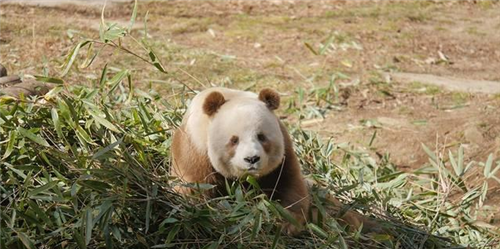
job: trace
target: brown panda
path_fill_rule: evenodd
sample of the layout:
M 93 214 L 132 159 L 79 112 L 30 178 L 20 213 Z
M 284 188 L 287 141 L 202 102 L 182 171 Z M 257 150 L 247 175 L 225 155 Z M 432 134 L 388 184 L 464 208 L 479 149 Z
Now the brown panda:
M 217 187 L 206 194 L 214 196 L 224 193 L 225 179 L 233 180 L 248 175 L 255 176 L 262 190 L 271 198 L 279 201 L 301 225 L 305 224 L 310 205 L 308 189 L 302 175 L 299 163 L 293 149 L 293 145 L 288 132 L 273 111 L 279 107 L 280 98 L 278 93 L 270 89 L 263 89 L 258 95 L 254 93 L 224 88 L 212 88 L 201 92 L 194 97 L 183 119 L 182 125 L 175 131 L 171 148 L 172 154 L 172 165 L 171 174 L 179 178 L 186 183 L 208 183 Z M 349 213 L 343 216 L 346 222 L 358 227 L 361 223 L 356 213 Z M 284 232 L 294 235 L 302 229 L 287 223 Z M 183 194 L 189 194 L 192 189 L 185 187 L 178 187 L 174 189 Z M 335 204 L 340 205 L 335 198 Z

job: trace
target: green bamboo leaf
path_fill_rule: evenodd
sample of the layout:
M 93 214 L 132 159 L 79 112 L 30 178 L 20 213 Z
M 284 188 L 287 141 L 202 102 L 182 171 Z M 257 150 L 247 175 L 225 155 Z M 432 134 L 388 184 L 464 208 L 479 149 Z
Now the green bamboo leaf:
M 111 85 L 109 92 L 110 95 L 122 81 L 129 73 L 129 71 L 127 70 L 122 70 L 113 76 L 107 83 L 109 85 Z
M 64 134 L 63 136 L 61 125 L 59 120 L 59 116 L 56 108 L 52 108 L 51 110 L 51 114 L 52 120 L 54 124 L 54 127 L 58 136 L 60 139 L 64 139 Z
M 85 245 L 87 245 L 89 244 L 92 237 L 93 221 L 92 209 L 87 207 L 85 215 L 86 219 L 85 226 Z
M 81 180 L 83 181 L 78 181 L 78 184 L 87 188 L 89 188 L 100 192 L 104 192 L 111 188 L 111 187 L 112 186 L 107 183 L 99 181 L 93 180 Z
M 163 73 L 167 73 L 167 72 L 164 68 L 160 63 L 161 62 L 154 62 L 153 64 L 159 71 Z
M 105 0 L 103 6 L 102 4 L 101 17 L 101 22 L 99 22 L 99 39 L 103 42 L 107 42 L 104 39 L 104 30 L 107 29 L 106 24 L 104 21 L 104 11 L 106 8 L 106 2 Z
M 8 141 L 6 150 L 2 158 L 3 160 L 7 159 L 7 158 L 13 151 L 15 142 L 16 142 L 17 135 L 17 131 L 15 130 L 11 130 L 9 133 L 9 141 Z
M 79 68 L 84 69 L 89 67 L 98 56 L 105 47 L 106 46 L 101 46 L 97 52 L 93 53 L 93 51 L 94 43 L 91 43 L 88 48 L 86 57 L 79 67 Z
M 325 44 L 320 48 L 319 53 L 321 55 L 323 55 L 331 45 L 333 42 L 335 38 L 334 34 L 330 35 Z
M 260 232 L 262 227 L 262 213 L 261 215 L 260 213 L 256 215 L 256 219 L 254 221 L 254 225 L 252 230 L 251 239 L 249 239 L 253 241 L 257 236 Z
M 117 241 L 121 242 L 122 240 L 121 233 L 119 228 L 115 226 L 112 226 L 112 232 L 113 236 Z
M 20 127 L 18 127 L 18 131 L 25 137 L 43 146 L 50 147 L 50 146 L 46 140 L 39 136 L 35 134 L 30 131 Z
M 76 126 L 76 134 L 81 138 L 87 143 L 91 144 L 95 144 L 91 137 L 90 136 L 81 126 L 77 125 Z
M 104 20 L 104 15 L 106 4 L 106 0 L 103 5 L 103 7 L 101 11 L 101 18 L 99 28 L 99 37 L 102 42 L 106 42 L 104 38 L 105 29 L 107 29 L 107 27 Z
M 120 27 L 119 27 L 117 23 L 112 23 L 112 24 L 108 26 L 106 30 L 104 31 L 103 38 L 105 42 L 116 40 L 116 39 L 124 37 L 127 33 L 127 32 L 124 28 Z
M 404 174 L 401 174 L 394 179 L 391 180 L 387 182 L 383 182 L 377 183 L 376 187 L 383 189 L 389 189 L 398 188 L 407 183 L 408 174 L 406 173 L 402 173 Z
M 129 71 L 125 69 L 124 69 L 114 75 L 107 83 L 107 84 L 112 85 L 114 85 L 122 81 L 129 73 Z
M 95 121 L 109 129 L 117 133 L 121 133 L 121 132 L 116 126 L 106 119 L 102 117 L 101 116 L 100 114 L 96 113 L 96 111 L 89 108 L 88 111 L 94 119 Z M 102 115 L 104 115 L 103 113 Z
M 75 239 L 78 246 L 78 248 L 82 249 L 86 249 L 87 247 L 87 246 L 81 233 L 77 230 L 73 230 L 73 236 Z
M 25 234 L 21 232 L 17 231 L 17 234 L 19 238 L 25 247 L 31 249 L 35 249 L 34 242 Z
M 167 224 L 171 224 L 179 222 L 179 220 L 175 218 L 171 217 L 166 219 L 160 223 L 159 227 L 163 227 Z
M 316 205 L 314 205 L 318 211 L 317 216 L 319 217 L 313 217 L 317 219 L 317 224 L 322 224 L 324 218 L 327 215 L 326 210 L 323 205 L 318 196 L 319 195 L 314 194 L 313 196 L 314 204 Z
M 110 232 L 108 224 L 105 224 L 107 225 L 103 228 L 102 228 L 104 239 L 106 246 L 107 249 L 112 249 L 114 248 L 114 244 L 113 240 L 111 236 L 111 232 Z
M 272 204 L 274 207 L 283 218 L 288 222 L 298 227 L 300 225 L 296 219 L 291 215 L 289 211 L 285 209 L 279 204 Z
M 91 42 L 91 40 L 84 40 L 76 45 L 71 51 L 69 55 L 67 57 L 66 61 L 64 65 L 64 69 L 61 74 L 60 77 L 64 77 L 69 71 L 75 60 L 78 55 L 80 49 Z
M 122 143 L 123 139 L 122 137 L 115 142 L 111 144 L 100 150 L 92 156 L 92 160 L 97 159 L 113 149 Z
M 53 224 L 49 217 L 47 215 L 45 211 L 41 209 L 39 205 L 32 200 L 30 200 L 29 199 L 28 204 L 33 212 L 47 225 L 49 226 L 53 226 Z
M 57 85 L 57 86 L 48 91 L 44 96 L 43 96 L 45 100 L 50 100 L 55 98 L 58 94 L 64 90 L 63 86 L 61 85 Z
M 44 82 L 52 83 L 57 84 L 62 84 L 65 82 L 62 79 L 49 77 L 42 76 L 38 76 L 36 75 L 35 77 L 37 81 Z
M 461 176 L 463 172 L 464 156 L 464 150 L 463 146 L 460 146 L 459 148 L 458 155 L 458 159 L 457 166 L 460 173 L 461 174 L 457 174 L 457 176 Z
M 488 178 L 490 177 L 491 170 L 493 163 L 493 154 L 490 154 L 488 157 L 488 158 L 485 164 L 484 172 L 484 176 Z
M 456 175 L 456 176 L 460 176 L 461 174 L 461 173 L 457 164 L 451 151 L 449 151 L 449 156 L 450 164 L 451 164 L 454 171 Z
M 103 89 L 106 82 L 106 78 L 108 69 L 108 64 L 106 63 L 102 71 L 101 76 L 99 82 L 99 88 L 102 90 Z
M 318 55 L 318 51 L 317 53 L 316 51 L 312 46 L 312 45 L 306 42 L 304 44 L 306 48 L 310 51 L 315 55 Z
M 146 213 L 145 212 L 146 217 L 145 226 L 145 232 L 147 233 L 149 229 L 150 222 L 152 210 L 151 205 L 151 200 L 148 194 L 147 196 Z
M 9 170 L 15 173 L 24 180 L 26 180 L 27 176 L 27 175 L 22 172 L 22 170 L 19 170 L 15 168 L 10 164 L 6 163 L 3 163 L 3 165 L 8 166 L 6 167 L 10 169 Z
M 488 181 L 484 181 L 483 184 L 482 188 L 481 189 L 481 193 L 480 198 L 481 202 L 484 202 L 486 200 L 488 191 Z
M 495 177 L 497 172 L 500 170 L 500 163 L 498 163 L 496 167 L 492 170 L 489 176 L 491 177 Z
M 276 249 L 278 245 L 278 242 L 281 236 L 282 228 L 281 226 L 278 226 L 274 236 L 273 242 L 271 248 L 272 249 Z
M 113 202 L 110 200 L 106 200 L 97 208 L 99 211 L 98 215 L 94 218 L 94 227 L 97 222 L 101 223 L 101 228 L 106 226 L 108 225 L 107 222 L 106 218 L 110 216 L 106 215 L 108 212 L 113 206 Z M 103 218 L 104 216 L 104 220 L 100 220 Z
M 173 240 L 176 236 L 179 231 L 180 231 L 181 225 L 177 223 L 173 227 L 169 232 L 166 238 L 165 243 L 166 244 L 168 244 L 173 241 Z
M 438 162 L 437 157 L 434 152 L 431 151 L 426 145 L 422 143 L 422 146 L 424 150 L 433 162 L 436 163 Z
M 254 179 L 256 178 L 250 175 L 248 175 L 246 179 L 246 181 L 252 185 L 256 190 L 260 190 L 260 187 L 256 179 Z
M 163 66 L 158 59 L 158 58 L 154 52 L 154 51 L 150 49 L 149 54 L 151 61 L 156 68 L 161 72 L 163 73 L 167 73 Z
M 145 12 L 147 13 L 145 14 L 143 24 L 144 22 L 144 33 L 143 37 L 142 42 L 145 43 L 145 39 L 146 41 L 148 35 L 147 22 L 149 14 L 149 10 Z
M 30 197 L 37 195 L 41 193 L 45 192 L 45 191 L 50 189 L 57 185 L 57 182 L 55 181 L 51 181 L 53 182 L 50 182 L 29 192 L 28 195 Z
M 128 33 L 130 33 L 132 29 L 136 19 L 137 15 L 137 0 L 135 0 L 134 3 L 134 5 L 131 18 L 130 23 L 128 29 Z
M 310 224 L 307 224 L 307 227 L 317 235 L 323 238 L 328 238 L 328 234 L 322 229 L 316 225 L 312 223 L 308 223 Z

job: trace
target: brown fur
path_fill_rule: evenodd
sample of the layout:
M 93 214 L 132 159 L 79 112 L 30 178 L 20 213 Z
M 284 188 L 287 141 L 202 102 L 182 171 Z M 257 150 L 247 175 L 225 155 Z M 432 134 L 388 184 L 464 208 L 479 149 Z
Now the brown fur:
M 209 116 L 211 116 L 217 112 L 218 110 L 225 102 L 226 101 L 223 95 L 219 92 L 211 92 L 206 98 L 204 102 L 203 109 L 205 113 Z
M 223 183 L 223 176 L 215 172 L 209 160 L 207 153 L 202 154 L 198 152 L 191 140 L 190 136 L 186 133 L 185 128 L 182 126 L 176 130 L 174 134 L 171 148 L 172 154 L 172 160 L 171 175 L 176 176 L 184 182 L 189 183 L 209 183 L 214 184 Z M 192 192 L 191 188 L 177 187 L 173 189 L 182 194 L 191 194 Z M 210 193 L 211 196 L 214 193 Z
M 265 103 L 270 110 L 277 110 L 280 104 L 280 97 L 278 93 L 271 89 L 265 88 L 260 91 L 258 98 Z
M 230 141 L 226 144 L 226 148 L 228 152 L 230 158 L 234 157 L 234 156 L 236 152 L 236 150 L 237 144 L 233 144 L 232 141 L 237 136 L 233 136 Z
M 272 146 L 271 148 L 272 144 L 271 145 L 270 141 L 267 140 L 262 142 L 261 143 L 263 148 L 265 152 L 269 154 L 271 152 Z

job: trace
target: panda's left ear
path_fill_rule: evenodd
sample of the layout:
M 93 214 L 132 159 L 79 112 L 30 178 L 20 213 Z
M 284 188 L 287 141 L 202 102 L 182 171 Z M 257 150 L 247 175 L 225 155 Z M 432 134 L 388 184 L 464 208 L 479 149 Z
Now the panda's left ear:
M 263 101 L 270 110 L 275 110 L 279 107 L 280 103 L 280 97 L 278 93 L 274 90 L 267 88 L 263 89 L 262 89 L 259 94 L 259 100 Z

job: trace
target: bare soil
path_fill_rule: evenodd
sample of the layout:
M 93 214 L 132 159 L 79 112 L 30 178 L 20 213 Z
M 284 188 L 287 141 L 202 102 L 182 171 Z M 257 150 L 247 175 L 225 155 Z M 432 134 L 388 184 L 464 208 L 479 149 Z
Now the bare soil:
M 138 19 L 133 32 L 140 37 L 146 11 L 148 11 L 148 31 L 163 60 L 173 70 L 180 66 L 201 81 L 203 85 L 179 74 L 179 79 L 197 87 L 219 85 L 247 88 L 275 87 L 290 99 L 297 95 L 296 90 L 300 88 L 309 90 L 327 86 L 332 74 L 339 72 L 350 76 L 337 82 L 341 88 L 343 100 L 341 108 L 326 111 L 324 118 L 315 117 L 301 122 L 303 126 L 339 141 L 365 147 L 375 155 L 389 154 L 398 167 L 404 170 L 416 169 L 426 163 L 428 157 L 422 149 L 422 144 L 443 155 L 463 144 L 468 158 L 483 163 L 491 152 L 498 161 L 500 157 L 500 95 L 493 92 L 468 91 L 482 86 L 476 81 L 489 81 L 494 89 L 500 80 L 500 5 L 492 1 L 444 1 L 440 2 L 422 1 L 331 1 L 195 1 L 169 1 L 140 3 Z M 10 71 L 25 74 L 36 74 L 45 69 L 55 75 L 57 66 L 78 37 L 97 37 L 101 8 L 78 5 L 34 6 L 3 4 L 0 9 L 0 59 Z M 395 72 L 422 74 L 459 79 L 467 90 L 453 88 L 453 81 L 439 78 L 444 87 L 437 87 L 428 81 L 385 76 Z M 105 10 L 107 20 L 126 23 L 131 13 L 131 4 L 115 4 Z M 489 201 L 494 204 L 500 201 L 498 184 L 492 182 Z M 83 72 L 89 76 L 81 80 L 89 82 L 97 76 L 90 72 L 98 65 Z M 146 74 L 137 66 L 137 78 L 153 78 L 157 76 Z M 135 65 L 128 57 L 117 60 L 117 65 Z M 320 50 L 327 43 L 327 49 Z

